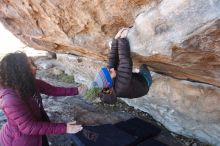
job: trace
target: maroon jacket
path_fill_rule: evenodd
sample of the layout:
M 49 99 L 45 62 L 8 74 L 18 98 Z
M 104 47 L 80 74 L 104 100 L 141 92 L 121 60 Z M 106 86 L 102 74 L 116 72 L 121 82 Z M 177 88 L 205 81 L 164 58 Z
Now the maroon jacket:
M 3 111 L 7 119 L 7 121 L 1 129 L 0 134 L 0 142 L 1 146 L 42 146 L 42 135 L 51 134 L 64 134 L 66 131 L 66 123 L 51 123 L 43 108 L 42 101 L 40 94 L 41 93 L 48 95 L 55 96 L 63 96 L 78 95 L 78 88 L 71 88 L 55 87 L 50 85 L 45 82 L 40 80 L 36 80 L 36 85 L 38 92 L 34 96 L 34 98 L 30 98 L 28 102 L 30 106 L 27 106 L 27 102 L 26 104 L 13 89 L 0 89 L 0 107 Z
M 111 93 L 112 94 L 104 94 L 102 91 L 100 94 L 100 98 L 103 102 L 111 104 L 116 102 L 117 101 L 117 97 L 128 98 L 137 98 L 146 95 L 148 92 L 149 88 L 145 79 L 140 73 L 133 73 L 132 70 L 133 64 L 130 52 L 130 47 L 127 38 L 120 38 L 118 39 L 114 39 L 112 43 L 111 50 L 110 54 L 109 52 L 108 69 L 113 68 L 117 71 L 116 77 L 113 81 L 113 89 Z

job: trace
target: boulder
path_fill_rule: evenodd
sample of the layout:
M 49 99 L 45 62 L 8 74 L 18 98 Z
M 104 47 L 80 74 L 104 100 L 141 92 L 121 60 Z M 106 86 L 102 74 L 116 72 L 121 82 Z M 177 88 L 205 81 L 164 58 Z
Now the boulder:
M 73 56 L 63 59 L 63 70 L 69 74 L 74 73 L 76 80 L 89 84 L 99 67 L 106 65 L 107 55 L 109 51 L 109 43 L 121 27 L 130 27 L 128 37 L 130 43 L 134 67 L 138 67 L 140 64 L 144 63 L 148 65 L 152 71 L 159 73 L 155 75 L 153 85 L 150 90 L 149 94 L 142 98 L 125 101 L 130 105 L 150 113 L 157 120 L 176 133 L 194 137 L 206 142 L 219 146 L 220 140 L 219 102 L 220 72 L 220 62 L 219 58 L 220 54 L 220 0 L 180 0 L 176 1 L 172 0 L 120 0 L 116 1 L 108 0 L 96 0 L 92 1 L 88 0 L 46 0 L 42 1 L 36 0 L 28 0 L 16 1 L 0 0 L 0 20 L 7 29 L 26 44 L 31 47 L 52 52 L 73 54 Z M 62 61 L 62 57 L 57 56 Z

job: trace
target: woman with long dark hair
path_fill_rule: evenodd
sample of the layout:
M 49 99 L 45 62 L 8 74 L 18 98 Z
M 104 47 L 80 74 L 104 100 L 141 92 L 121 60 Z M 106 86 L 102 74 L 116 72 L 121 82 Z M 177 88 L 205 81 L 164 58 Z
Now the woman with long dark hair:
M 43 107 L 42 100 L 40 93 L 53 96 L 72 96 L 78 94 L 84 90 L 82 87 L 65 88 L 61 87 L 55 87 L 41 80 L 35 78 L 36 71 L 36 67 L 31 59 L 28 58 L 25 53 L 19 52 L 7 54 L 1 61 L 0 66 L 0 107 L 3 111 L 7 119 L 7 121 L 1 129 L 0 134 L 0 142 L 1 146 L 49 146 L 46 135 L 52 134 L 76 133 L 83 129 L 81 125 L 77 125 L 75 121 L 68 123 L 51 123 Z

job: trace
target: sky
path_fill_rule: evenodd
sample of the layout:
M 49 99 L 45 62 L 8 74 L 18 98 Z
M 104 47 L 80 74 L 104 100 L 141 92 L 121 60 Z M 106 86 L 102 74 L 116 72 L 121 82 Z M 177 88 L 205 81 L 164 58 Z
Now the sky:
M 10 32 L 0 23 L 0 52 L 1 54 L 9 52 L 13 52 L 19 49 L 20 49 L 25 46 L 22 42 L 18 39 Z
M 29 56 L 37 56 L 40 52 L 42 56 L 42 53 L 47 53 L 44 51 L 37 51 L 32 48 L 26 47 L 25 47 L 26 45 L 24 44 L 9 31 L 3 26 L 1 22 L 0 23 L 0 56 L 3 56 L 8 53 L 14 52 L 18 50 L 22 50 L 23 51 Z

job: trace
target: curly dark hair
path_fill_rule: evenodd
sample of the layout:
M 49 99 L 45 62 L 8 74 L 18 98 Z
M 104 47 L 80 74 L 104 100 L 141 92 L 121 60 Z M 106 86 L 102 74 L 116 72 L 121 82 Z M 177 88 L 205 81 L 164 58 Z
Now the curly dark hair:
M 34 82 L 34 76 L 32 73 L 29 63 L 28 58 L 25 53 L 21 52 L 17 52 L 13 53 L 10 53 L 5 56 L 4 57 L 1 61 L 0 64 L 0 82 L 4 87 L 11 88 L 15 90 L 16 90 L 23 100 L 25 100 L 31 96 L 33 96 L 36 91 L 35 85 Z

